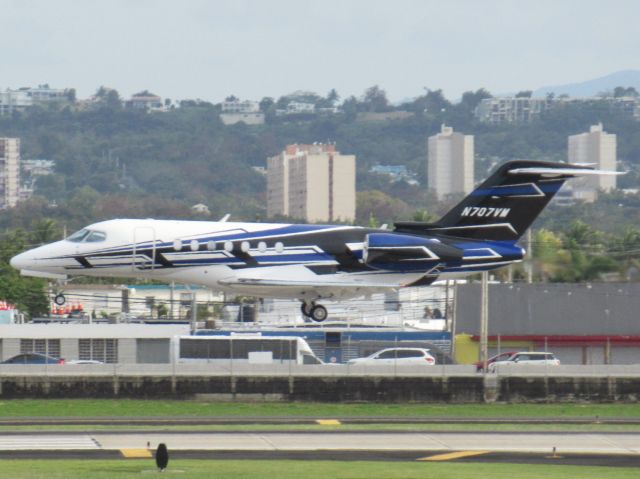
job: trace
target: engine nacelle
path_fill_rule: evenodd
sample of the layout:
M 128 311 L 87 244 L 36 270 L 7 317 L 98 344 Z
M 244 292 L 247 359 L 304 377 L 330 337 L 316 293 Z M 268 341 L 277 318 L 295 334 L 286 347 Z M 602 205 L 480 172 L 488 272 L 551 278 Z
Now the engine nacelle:
M 363 253 L 363 261 L 372 268 L 406 272 L 413 272 L 420 271 L 429 272 L 441 264 L 456 262 L 461 262 L 463 254 L 461 249 L 445 244 L 438 239 L 411 235 L 386 233 L 372 233 L 366 236 Z

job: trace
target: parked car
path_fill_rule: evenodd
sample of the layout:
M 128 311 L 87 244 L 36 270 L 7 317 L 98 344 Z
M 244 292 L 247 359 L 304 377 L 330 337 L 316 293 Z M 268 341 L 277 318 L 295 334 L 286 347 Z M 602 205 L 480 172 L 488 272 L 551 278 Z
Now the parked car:
M 414 348 L 387 348 L 372 354 L 367 357 L 349 360 L 347 364 L 354 365 L 408 365 L 431 366 L 435 365 L 436 361 L 434 357 L 429 353 L 430 349 Z
M 509 352 L 504 352 L 491 357 L 487 361 L 487 368 L 491 364 L 497 361 L 504 361 L 517 352 L 513 351 L 507 351 Z M 478 361 L 474 363 L 477 372 L 481 372 L 483 369 L 483 361 Z
M 560 365 L 560 361 L 556 358 L 554 354 L 550 352 L 517 352 L 510 355 L 507 359 L 493 362 L 493 363 L 487 367 L 489 372 L 495 372 L 497 367 L 507 367 L 521 365 L 556 366 Z
M 64 359 L 38 353 L 22 353 L 24 354 L 19 354 L 2 362 L 4 364 L 64 364 L 65 360 Z

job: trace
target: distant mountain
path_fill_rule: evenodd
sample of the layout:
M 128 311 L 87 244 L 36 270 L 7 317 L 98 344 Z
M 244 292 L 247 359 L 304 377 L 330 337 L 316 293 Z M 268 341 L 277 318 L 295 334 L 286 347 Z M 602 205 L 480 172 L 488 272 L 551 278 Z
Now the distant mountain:
M 548 92 L 552 92 L 557 95 L 566 94 L 572 97 L 590 97 L 604 91 L 612 91 L 616 86 L 633 87 L 640 92 L 640 70 L 623 70 L 598 78 L 586 81 L 562 85 L 541 87 L 533 92 L 533 97 L 544 97 Z

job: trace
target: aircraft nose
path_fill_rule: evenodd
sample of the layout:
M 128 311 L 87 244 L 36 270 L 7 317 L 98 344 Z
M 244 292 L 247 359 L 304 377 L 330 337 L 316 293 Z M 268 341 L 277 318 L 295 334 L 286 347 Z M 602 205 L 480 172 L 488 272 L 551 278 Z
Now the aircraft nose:
M 10 265 L 14 268 L 20 270 L 24 269 L 28 269 L 31 262 L 31 254 L 28 252 L 24 252 L 15 256 L 10 259 Z

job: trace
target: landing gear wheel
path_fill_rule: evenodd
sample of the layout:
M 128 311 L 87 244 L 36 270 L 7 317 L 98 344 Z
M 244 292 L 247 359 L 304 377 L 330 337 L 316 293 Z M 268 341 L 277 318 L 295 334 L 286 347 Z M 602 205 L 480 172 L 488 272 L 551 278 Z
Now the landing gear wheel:
M 54 297 L 54 301 L 56 305 L 61 306 L 65 304 L 66 300 L 65 296 L 62 294 L 58 294 Z
M 314 304 L 312 303 L 307 303 L 303 302 L 301 305 L 301 310 L 302 314 L 306 317 L 311 317 L 311 312 L 313 308 Z
M 328 315 L 327 311 L 325 307 L 321 305 L 315 305 L 311 310 L 311 316 L 310 314 L 311 319 L 312 319 L 317 322 L 321 322 L 325 320 L 326 319 Z

